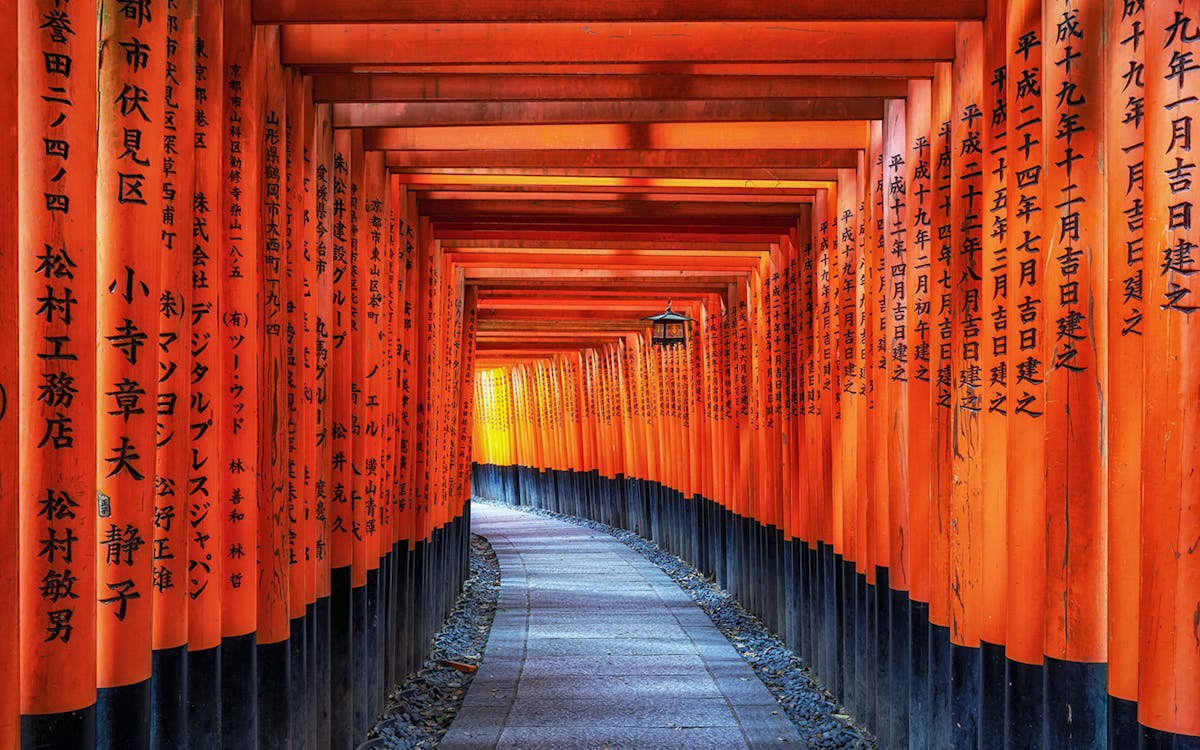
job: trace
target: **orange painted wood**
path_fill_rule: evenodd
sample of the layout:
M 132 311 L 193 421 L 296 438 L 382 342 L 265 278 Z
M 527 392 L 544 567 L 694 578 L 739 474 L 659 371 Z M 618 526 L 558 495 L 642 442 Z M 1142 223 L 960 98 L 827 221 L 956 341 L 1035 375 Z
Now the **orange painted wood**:
M 841 170 L 839 174 L 835 206 L 836 216 L 832 226 L 831 276 L 832 357 L 834 380 L 834 420 L 831 431 L 832 444 L 834 549 L 846 559 L 854 559 L 857 551 L 855 529 L 858 473 L 856 431 L 857 421 L 853 404 L 856 392 L 854 360 L 856 324 L 855 292 L 856 288 L 856 238 L 855 211 L 858 201 L 856 180 L 857 170 Z
M 205 5 L 196 15 L 195 100 L 193 131 L 194 184 L 192 194 L 191 269 L 191 345 L 189 459 L 187 488 L 188 570 L 187 580 L 189 650 L 198 651 L 218 647 L 222 636 L 222 593 L 225 552 L 222 535 L 224 523 L 222 483 L 225 476 L 221 453 L 223 441 L 221 367 L 223 328 L 218 300 L 224 274 L 225 257 L 221 244 L 226 221 L 222 210 L 224 169 L 223 16 L 221 5 Z
M 905 278 L 909 293 L 905 308 L 905 335 L 910 345 L 910 374 L 906 390 L 908 406 L 906 433 L 908 442 L 909 524 L 906 561 L 902 556 L 900 563 L 909 565 L 910 596 L 914 601 L 930 603 L 930 547 L 932 490 L 931 452 L 933 385 L 936 372 L 932 367 L 932 348 L 936 330 L 933 325 L 932 266 L 931 259 L 936 247 L 932 222 L 934 198 L 931 179 L 935 156 L 931 138 L 931 83 L 927 81 L 910 82 L 905 111 L 905 201 L 909 218 L 906 236 L 909 260 Z
M 716 75 L 648 75 L 546 74 L 536 75 L 474 74 L 456 75 L 409 73 L 402 74 L 331 73 L 314 75 L 314 97 L 320 102 L 421 102 L 586 101 L 667 99 L 685 90 L 690 98 L 703 100 L 856 98 L 861 97 L 904 97 L 907 84 L 902 80 L 862 77 L 784 77 L 761 75 L 728 76 Z
M 951 490 L 949 524 L 947 531 L 950 553 L 950 636 L 953 644 L 977 647 L 981 613 L 982 477 L 981 413 L 984 409 L 985 375 L 982 371 L 983 326 L 982 317 L 982 248 L 987 208 L 983 182 L 987 167 L 983 150 L 982 29 L 979 23 L 961 23 L 958 28 L 957 51 L 951 82 L 951 124 L 948 147 L 952 158 L 951 172 L 950 255 L 947 265 L 950 277 L 951 320 L 950 350 L 950 422 Z
M 1043 299 L 1045 255 L 1045 216 L 1043 105 L 1042 0 L 1010 0 L 1006 29 L 1009 83 L 1007 97 L 1009 154 L 1008 193 L 1008 227 L 1012 257 L 1008 286 L 1013 309 L 1008 344 L 1013 360 L 1009 398 L 1007 540 L 1009 567 L 1007 594 L 1008 621 L 1006 649 L 1009 658 L 1027 664 L 1043 663 L 1046 549 L 1045 544 L 1045 475 L 1046 403 L 1045 380 L 1046 373 L 1045 314 Z
M 331 27 L 316 25 L 291 25 L 283 28 L 284 63 L 295 65 L 452 64 L 550 63 L 683 62 L 706 59 L 740 62 L 902 60 L 947 60 L 953 56 L 953 24 L 941 21 L 909 23 L 909 44 L 896 45 L 894 24 L 883 22 L 849 23 L 807 22 L 776 26 L 734 21 L 706 27 L 667 22 L 645 22 L 634 25 L 603 22 L 586 23 L 501 24 L 473 23 L 441 27 L 433 39 L 424 26 L 407 24 L 361 24 Z
M 883 123 L 881 193 L 883 204 L 880 216 L 881 274 L 880 346 L 877 355 L 884 364 L 879 386 L 887 392 L 887 406 L 877 428 L 884 430 L 888 457 L 887 472 L 882 489 L 888 496 L 888 514 L 880 522 L 887 531 L 889 584 L 894 591 L 909 591 L 911 568 L 909 508 L 910 496 L 909 384 L 913 377 L 913 341 L 908 335 L 911 302 L 914 292 L 908 278 L 915 261 L 915 253 L 908 239 L 908 225 L 916 216 L 915 206 L 910 211 L 908 188 L 908 159 L 907 107 L 904 101 L 893 100 L 886 102 L 886 118 Z
M 1006 639 L 1007 557 L 1006 515 L 1008 490 L 1007 443 L 1009 416 L 1011 412 L 1008 390 L 1013 376 L 1007 338 L 1013 315 L 1009 301 L 1008 173 L 1010 156 L 1007 150 L 1007 76 L 1006 17 L 1008 0 L 991 0 L 989 20 L 983 27 L 982 82 L 979 105 L 982 112 L 983 196 L 982 252 L 980 258 L 980 317 L 983 323 L 980 344 L 981 387 L 980 438 L 981 509 L 980 516 L 980 638 L 990 644 L 1004 644 Z
M 868 547 L 868 582 L 875 583 L 876 567 L 890 567 L 891 551 L 889 522 L 890 514 L 889 469 L 894 459 L 889 449 L 890 421 L 889 376 L 887 356 L 887 339 L 888 287 L 885 217 L 885 161 L 884 122 L 872 123 L 872 144 L 867 156 L 868 178 L 867 183 L 868 215 L 865 245 L 866 261 L 866 347 L 864 359 L 868 380 L 866 429 L 871 439 L 867 468 L 870 484 L 868 519 L 870 536 Z
M 350 505 L 348 530 L 352 552 L 352 586 L 357 587 L 365 586 L 370 545 L 368 526 L 374 495 L 368 502 L 366 464 L 369 457 L 369 445 L 364 428 L 367 422 L 368 398 L 366 377 L 376 348 L 368 335 L 365 262 L 370 256 L 363 233 L 366 223 L 364 213 L 365 193 L 365 159 L 361 131 L 351 130 L 349 134 L 346 217 L 347 271 L 349 278 L 348 308 L 349 312 L 348 342 L 351 348 L 349 364 L 350 418 L 347 424 L 347 462 L 350 472 L 346 486 Z
M 388 151 L 387 166 L 398 169 L 455 168 L 576 168 L 587 167 L 624 170 L 633 168 L 682 170 L 689 169 L 760 169 L 765 167 L 778 168 L 845 168 L 856 166 L 856 157 L 853 149 L 795 147 L 790 149 L 754 150 L 710 148 L 704 149 L 665 149 L 657 147 L 635 147 L 631 144 L 627 148 L 596 151 L 589 148 L 495 149 L 472 151 L 453 149 Z
M 161 217 L 167 21 L 165 14 L 124 14 L 115 2 L 100 3 L 99 45 L 112 53 L 101 57 L 99 66 L 96 245 L 98 299 L 96 328 L 98 336 L 96 381 L 97 567 L 97 678 L 99 687 L 116 687 L 144 681 L 150 677 L 154 554 L 155 456 L 159 369 L 155 340 L 159 329 Z
M 331 308 L 329 325 L 329 362 L 326 372 L 326 400 L 329 406 L 329 447 L 331 464 L 328 517 L 332 568 L 343 568 L 353 562 L 353 510 L 351 500 L 353 489 L 353 449 L 351 431 L 353 415 L 352 384 L 353 351 L 351 293 L 351 198 L 350 194 L 352 147 L 350 130 L 333 131 L 332 165 L 329 180 L 329 256 L 328 271 L 331 277 Z
M 405 127 L 495 126 L 529 124 L 550 124 L 704 122 L 785 122 L 870 120 L 882 116 L 882 103 L 877 99 L 862 97 L 816 99 L 758 100 L 737 99 L 631 100 L 464 102 L 334 103 L 335 126 L 342 127 L 382 128 Z
M 814 477 L 813 499 L 817 518 L 816 537 L 829 546 L 835 544 L 835 516 L 833 512 L 834 481 L 832 441 L 824 437 L 831 434 L 837 410 L 836 377 L 834 366 L 836 312 L 833 292 L 834 286 L 837 191 L 835 187 L 818 194 L 815 206 L 815 216 L 820 221 L 816 226 L 816 243 L 817 261 L 814 271 L 814 325 L 821 366 L 818 374 L 819 394 L 812 434 L 816 455 Z
M 1200 735 L 1200 654 L 1197 650 L 1196 612 L 1200 596 L 1200 572 L 1195 541 L 1200 535 L 1200 479 L 1194 470 L 1200 450 L 1200 413 L 1193 395 L 1200 386 L 1200 328 L 1193 310 L 1199 307 L 1194 249 L 1200 239 L 1190 217 L 1194 187 L 1176 171 L 1190 162 L 1192 123 L 1199 113 L 1195 99 L 1200 80 L 1187 62 L 1200 16 L 1200 3 L 1190 1 L 1146 4 L 1145 198 L 1146 202 L 1145 373 L 1143 474 L 1139 704 L 1139 721 L 1147 726 L 1188 735 Z
M 0 550 L 0 604 L 13 618 L 0 647 L 0 745 L 17 746 L 20 735 L 20 599 L 19 578 L 20 552 L 19 535 L 9 534 Z M 0 464 L 11 468 L 0 477 L 0 524 L 11 530 L 19 529 L 19 397 L 20 348 L 10 344 L 0 358 Z M 18 12 L 16 0 L 3 0 L 0 4 L 0 23 L 3 45 L 2 67 L 5 72 L 0 74 L 0 98 L 10 103 L 0 115 L 0 140 L 3 144 L 3 179 L 7 184 L 16 185 L 19 178 L 17 28 Z M 0 277 L 16 281 L 20 274 L 18 194 L 11 190 L 0 196 Z M 20 308 L 16 295 L 11 293 L 0 304 L 0 330 L 11 332 L 18 330 Z
M 367 570 L 378 570 L 380 552 L 383 548 L 381 527 L 386 478 L 383 450 L 383 438 L 387 420 L 385 398 L 387 370 L 386 355 L 385 286 L 383 280 L 383 267 L 387 261 L 386 192 L 387 186 L 382 153 L 372 152 L 365 155 L 358 240 L 358 278 L 361 308 L 359 318 L 360 329 L 364 337 L 362 382 L 363 418 L 360 429 L 364 440 L 360 470 L 364 479 L 363 496 L 365 514 L 364 533 L 367 539 Z
M 314 305 L 313 380 L 315 411 L 313 430 L 315 472 L 314 477 L 314 595 L 321 599 L 330 594 L 330 570 L 333 562 L 331 531 L 334 515 L 332 503 L 333 473 L 333 436 L 331 430 L 334 412 L 334 395 L 332 390 L 333 368 L 334 276 L 333 253 L 335 237 L 334 188 L 334 140 L 328 105 L 317 105 L 314 109 L 312 153 L 313 157 L 313 230 L 315 279 L 313 287 Z
M 1107 99 L 1105 141 L 1106 159 L 1109 164 L 1107 191 L 1108 299 L 1106 457 L 1108 504 L 1108 693 L 1128 701 L 1137 701 L 1139 665 L 1139 618 L 1144 384 L 1143 347 L 1146 274 L 1144 233 L 1145 183 L 1144 115 L 1145 75 L 1136 74 L 1146 57 L 1145 8 L 1133 4 L 1110 10 L 1107 26 L 1110 52 L 1106 74 L 1111 92 Z
M 1043 115 L 1046 259 L 1044 297 L 1046 361 L 1046 656 L 1081 662 L 1103 662 L 1106 657 L 1107 625 L 1105 616 L 1107 512 L 1096 500 L 1104 495 L 1100 446 L 1104 440 L 1100 413 L 1107 407 L 1100 376 L 1106 325 L 1105 229 L 1102 172 L 1105 84 L 1102 52 L 1105 48 L 1103 7 L 1070 7 L 1057 0 L 1042 5 L 1045 36 L 1044 91 L 1057 93 L 1044 99 Z M 1064 12 L 1071 12 L 1075 23 L 1068 35 L 1058 31 Z M 1074 63 L 1062 63 L 1067 53 L 1083 55 Z
M 188 642 L 188 618 L 179 616 L 188 609 L 188 474 L 192 458 L 189 443 L 191 427 L 192 331 L 192 243 L 195 172 L 195 110 L 196 76 L 195 0 L 183 0 L 168 8 L 164 102 L 160 248 L 162 289 L 159 300 L 159 326 L 156 479 L 156 498 L 152 528 L 153 648 L 175 648 Z
M 220 441 L 220 510 L 224 523 L 221 536 L 222 572 L 222 630 L 225 637 L 243 636 L 255 632 L 257 626 L 258 530 L 259 349 L 260 345 L 259 269 L 255 250 L 259 241 L 260 149 L 261 137 L 259 95 L 262 84 L 247 0 L 227 0 L 224 4 L 223 117 L 223 143 L 221 185 L 221 282 L 218 294 L 220 317 L 220 407 L 218 418 Z
M 430 22 L 447 23 L 485 21 L 491 22 L 614 21 L 670 21 L 693 22 L 734 21 L 892 20 L 982 18 L 986 7 L 981 0 L 937 0 L 933 2 L 913 2 L 909 0 L 888 0 L 870 3 L 811 0 L 786 6 L 764 6 L 754 0 L 738 0 L 734 2 L 707 0 L 674 6 L 643 0 L 625 0 L 598 7 L 583 0 L 555 0 L 534 5 L 516 4 L 506 0 L 476 0 L 451 6 L 430 6 L 413 0 L 355 0 L 343 3 L 335 9 L 314 0 L 255 0 L 254 10 L 256 21 L 287 23 L 316 22 Z
M 284 258 L 285 340 L 286 422 L 286 502 L 289 531 L 286 545 L 289 583 L 289 620 L 302 617 L 313 598 L 312 546 L 314 541 L 312 463 L 315 446 L 311 433 L 313 421 L 311 339 L 315 297 L 311 292 L 315 271 L 309 219 L 315 207 L 311 189 L 311 160 L 312 110 L 301 77 L 293 71 L 285 71 L 287 103 L 286 133 L 287 159 L 287 194 L 291 199 L 284 202 L 287 233 Z
M 260 170 L 258 201 L 260 215 L 256 259 L 260 289 L 258 296 L 259 367 L 258 492 L 257 642 L 263 644 L 278 643 L 289 638 L 289 543 L 287 422 L 288 418 L 287 383 L 287 291 L 286 282 L 287 222 L 285 203 L 288 193 L 286 76 L 278 62 L 278 31 L 264 27 L 255 27 L 256 69 L 263 72 L 261 105 L 253 115 L 260 118 L 261 147 L 251 169 Z
M 372 128 L 364 130 L 365 147 L 372 150 L 399 151 L 434 151 L 452 149 L 475 149 L 487 151 L 524 150 L 579 150 L 598 151 L 654 148 L 663 150 L 734 149 L 748 150 L 801 149 L 812 143 L 820 143 L 825 149 L 855 149 L 867 146 L 868 130 L 865 122 L 848 120 L 836 122 L 679 122 L 649 123 L 637 133 L 620 124 L 599 123 L 558 125 L 526 124 L 515 125 Z
M 952 451 L 951 422 L 954 398 L 952 380 L 952 335 L 954 318 L 951 267 L 953 256 L 952 194 L 954 144 L 951 139 L 954 117 L 952 102 L 952 73 L 949 64 L 940 65 L 932 86 L 930 138 L 931 180 L 931 256 L 930 260 L 931 346 L 931 437 L 930 474 L 931 478 L 930 517 L 930 622 L 948 628 L 951 621 L 950 592 L 951 567 Z
M 45 13 L 56 9 L 54 2 L 19 3 L 17 23 L 18 69 L 26 73 L 18 90 L 19 227 L 17 300 L 24 300 L 19 311 L 20 391 L 15 401 L 20 430 L 18 503 L 20 606 L 19 618 L 21 714 L 42 714 L 78 710 L 96 703 L 96 568 L 94 539 L 96 531 L 96 316 L 96 108 L 97 72 L 91 62 L 96 46 L 96 3 L 72 4 L 66 17 L 75 34 L 43 27 Z M 69 320 L 56 312 L 50 317 L 34 299 L 74 297 Z M 73 430 L 54 441 L 53 424 L 68 426 Z M 44 50 L 56 64 L 72 63 L 69 77 L 63 67 L 47 67 Z

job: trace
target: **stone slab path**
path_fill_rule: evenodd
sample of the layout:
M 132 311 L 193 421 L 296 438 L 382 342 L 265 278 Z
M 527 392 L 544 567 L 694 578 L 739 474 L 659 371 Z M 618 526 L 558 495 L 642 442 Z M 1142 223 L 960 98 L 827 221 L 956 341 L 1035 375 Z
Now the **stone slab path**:
M 551 519 L 475 502 L 472 508 L 472 531 L 488 538 L 499 559 L 501 582 L 496 615 L 482 662 L 459 713 L 439 745 L 440 750 L 510 749 L 515 750 L 640 750 L 804 747 L 798 733 L 764 685 L 695 603 L 655 565 L 607 534 Z

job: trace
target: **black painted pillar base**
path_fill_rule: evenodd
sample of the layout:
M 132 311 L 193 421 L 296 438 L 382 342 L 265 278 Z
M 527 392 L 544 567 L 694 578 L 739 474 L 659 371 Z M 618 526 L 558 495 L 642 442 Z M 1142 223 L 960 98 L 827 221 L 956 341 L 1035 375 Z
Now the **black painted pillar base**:
M 1005 722 L 1005 701 L 1004 697 L 1006 669 L 1005 649 L 1002 645 L 981 641 L 980 648 L 979 715 L 979 750 L 1002 750 Z
M 192 651 L 188 653 L 187 683 L 188 719 L 188 742 L 191 750 L 208 750 L 221 747 L 222 704 L 221 689 L 222 680 L 221 659 L 222 649 L 218 646 L 212 648 Z
M 188 655 L 186 646 L 182 645 L 176 648 L 156 650 L 152 654 L 151 703 L 151 747 L 157 750 L 185 750 L 188 746 L 189 723 L 188 710 Z
M 129 685 L 99 689 L 97 693 L 96 716 L 96 750 L 147 750 L 150 746 L 150 722 L 151 698 L 150 679 Z
M 331 746 L 337 748 L 352 748 L 355 744 L 353 669 L 352 623 L 351 592 L 351 565 L 331 570 L 330 618 L 329 631 L 330 698 Z
M 979 739 L 980 681 L 981 667 L 980 648 L 958 645 L 952 643 L 950 647 L 950 693 L 951 711 L 949 715 L 951 736 L 954 748 L 974 748 L 978 746 Z
M 291 620 L 288 643 L 289 649 L 289 701 L 291 712 L 291 736 L 294 747 L 305 748 L 310 746 L 309 731 L 311 716 L 310 688 L 311 682 L 308 634 L 311 610 L 311 606 L 306 609 L 306 615 Z
M 257 644 L 257 668 L 258 672 L 257 687 L 258 718 L 257 725 L 258 750 L 288 750 L 291 746 L 290 667 L 290 647 L 287 639 L 273 644 Z
M 911 655 L 911 635 L 909 627 L 911 602 L 906 591 L 890 590 L 891 602 L 889 612 L 891 675 L 891 689 L 890 698 L 892 702 L 888 732 L 894 747 L 908 749 L 909 717 L 909 698 L 912 688 L 910 669 Z
M 22 715 L 20 720 L 21 744 L 22 750 L 93 750 L 96 746 L 96 730 L 97 718 L 96 707 L 92 705 L 77 711 L 38 715 Z
M 1102 747 L 1107 738 L 1107 669 L 1105 664 L 1064 661 L 1046 657 L 1044 670 L 1045 690 L 1044 696 L 1046 744 L 1048 748 L 1067 750 Z
M 228 750 L 240 750 L 253 746 L 257 739 L 257 648 L 255 634 L 225 638 L 221 644 L 222 738 L 222 747 Z
M 1039 664 L 1035 665 L 1011 660 L 1006 660 L 1006 683 L 1005 712 L 1006 717 L 1004 743 L 1005 750 L 1039 750 L 1044 747 L 1043 720 L 1044 709 L 1043 700 L 1043 667 Z
M 314 613 L 312 646 L 313 656 L 313 676 L 310 688 L 313 694 L 313 719 L 311 733 L 314 748 L 329 748 L 332 743 L 331 681 L 332 677 L 331 660 L 331 597 L 323 597 L 317 599 L 312 608 Z
M 1138 750 L 1200 750 L 1200 736 L 1184 735 L 1145 727 L 1141 727 Z

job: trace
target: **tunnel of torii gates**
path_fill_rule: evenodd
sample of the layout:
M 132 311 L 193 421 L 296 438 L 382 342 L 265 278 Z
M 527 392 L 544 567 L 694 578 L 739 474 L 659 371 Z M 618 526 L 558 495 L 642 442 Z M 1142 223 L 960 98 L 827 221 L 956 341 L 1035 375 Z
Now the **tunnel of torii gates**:
M 1193 218 L 1193 118 L 1200 116 L 1200 2 L 1185 0 L 604 1 L 0 0 L 0 316 L 0 460 L 0 747 L 354 747 L 381 708 L 389 685 L 417 666 L 464 580 L 470 494 L 576 513 L 636 529 L 713 575 L 802 655 L 822 682 L 890 748 L 1198 748 L 1200 740 L 1200 230 Z M 651 347 L 644 321 L 666 303 L 694 318 L 687 347 Z

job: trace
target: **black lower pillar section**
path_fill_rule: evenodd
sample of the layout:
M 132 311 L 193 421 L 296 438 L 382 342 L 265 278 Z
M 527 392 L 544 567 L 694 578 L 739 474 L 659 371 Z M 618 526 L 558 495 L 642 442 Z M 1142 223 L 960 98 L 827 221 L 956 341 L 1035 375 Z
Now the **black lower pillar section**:
M 95 705 L 76 711 L 39 715 L 22 715 L 20 721 L 21 745 L 22 750 L 93 750 L 96 746 L 96 731 L 97 717 Z
M 312 739 L 312 746 L 318 748 L 327 748 L 332 746 L 331 727 L 331 664 L 330 655 L 331 633 L 331 597 L 323 597 L 318 599 L 312 607 L 313 612 L 311 641 L 312 655 L 312 679 L 309 689 L 313 695 L 313 718 L 310 732 Z
M 949 628 L 930 623 L 928 634 L 929 735 L 929 750 L 957 748 L 951 726 L 953 706 L 951 684 L 951 671 L 952 649 Z
M 1112 749 L 1121 748 L 1136 748 L 1138 740 L 1137 702 L 1122 699 L 1109 695 L 1108 700 L 1108 734 L 1107 747 Z
M 257 691 L 258 715 L 257 728 L 258 750 L 286 750 L 291 747 L 290 728 L 290 644 L 286 640 L 275 643 L 257 645 L 257 666 L 258 670 Z
M 980 647 L 979 716 L 979 750 L 1002 750 L 1005 722 L 1005 651 L 1003 646 L 983 641 Z
M 352 655 L 351 664 L 353 665 L 352 688 L 354 692 L 353 703 L 353 744 L 357 745 L 365 736 L 370 727 L 370 708 L 368 702 L 369 660 L 367 654 L 367 591 L 365 585 L 351 588 L 352 623 Z
M 364 670 L 364 678 L 367 683 L 366 690 L 367 722 L 364 726 L 369 730 L 379 712 L 383 689 L 380 674 L 380 660 L 383 654 L 380 645 L 379 617 L 380 611 L 380 582 L 379 569 L 367 570 L 367 577 L 365 609 L 366 648 Z
M 1200 750 L 1200 736 L 1177 734 L 1142 726 L 1137 750 Z
M 1107 738 L 1107 670 L 1105 664 L 1073 662 L 1047 658 L 1045 662 L 1045 690 L 1044 695 L 1046 743 L 1048 748 L 1071 750 L 1102 747 Z
M 911 637 L 909 628 L 910 602 L 906 591 L 890 590 L 891 601 L 889 615 L 891 674 L 890 694 L 888 698 L 892 703 L 889 718 L 889 734 L 894 747 L 907 749 L 909 725 L 908 704 L 911 691 L 910 669 L 911 651 Z
M 183 750 L 188 747 L 188 656 L 186 646 L 182 645 L 176 648 L 156 650 L 152 654 L 151 701 L 151 747 L 157 750 Z
M 150 748 L 150 714 L 151 700 L 150 679 L 129 685 L 98 689 L 97 694 L 96 716 L 97 750 L 141 750 Z
M 329 638 L 329 656 L 331 668 L 330 697 L 331 745 L 335 748 L 350 748 L 355 746 L 352 626 L 351 589 L 351 566 L 331 570 L 331 580 Z
M 951 644 L 950 655 L 950 682 L 951 698 L 950 729 L 953 740 L 952 748 L 974 748 L 978 746 L 979 736 L 980 683 L 981 665 L 979 648 Z
M 228 750 L 240 750 L 253 746 L 257 739 L 257 647 L 254 633 L 241 636 L 225 638 L 221 644 L 222 747 Z
M 187 675 L 188 729 L 188 745 L 191 750 L 210 750 L 221 747 L 221 718 L 222 714 L 221 687 L 221 647 L 189 651 Z
M 930 626 L 928 618 L 929 604 L 924 602 L 912 601 L 909 608 L 909 625 L 910 639 L 908 720 L 909 750 L 930 750 L 930 733 L 931 711 L 929 668 L 929 634 Z
M 1006 661 L 1005 706 L 1005 724 L 1004 747 L 1008 750 L 1040 750 L 1044 747 L 1043 722 L 1043 667 L 1039 664 L 1029 664 L 1011 660 Z
M 307 633 L 309 617 L 307 615 L 290 620 L 289 649 L 289 701 L 291 717 L 290 725 L 293 747 L 306 748 L 311 745 L 308 734 L 311 718 L 309 692 L 311 681 L 309 670 L 310 663 Z
M 869 680 L 868 686 L 870 705 L 874 707 L 874 721 L 875 731 L 882 747 L 892 747 L 896 744 L 893 738 L 891 717 L 896 699 L 892 684 L 892 666 L 890 654 L 890 592 L 889 573 L 888 568 L 877 566 L 875 571 L 876 583 L 867 590 L 872 615 L 870 636 L 874 649 L 873 656 L 874 674 Z

